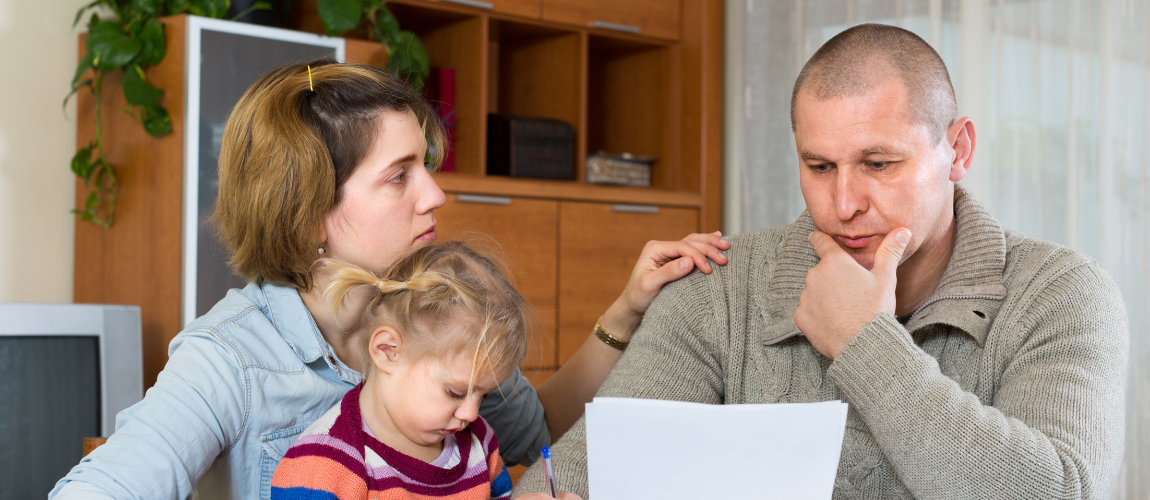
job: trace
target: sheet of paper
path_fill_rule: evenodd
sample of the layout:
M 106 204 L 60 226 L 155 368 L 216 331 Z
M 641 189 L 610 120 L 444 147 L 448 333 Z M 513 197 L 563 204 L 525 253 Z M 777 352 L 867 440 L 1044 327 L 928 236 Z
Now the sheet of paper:
M 775 499 L 831 499 L 844 434 L 848 405 L 838 401 L 804 404 L 713 405 L 668 401 L 620 398 L 596 398 L 586 405 L 586 419 L 590 500 L 737 498 Z

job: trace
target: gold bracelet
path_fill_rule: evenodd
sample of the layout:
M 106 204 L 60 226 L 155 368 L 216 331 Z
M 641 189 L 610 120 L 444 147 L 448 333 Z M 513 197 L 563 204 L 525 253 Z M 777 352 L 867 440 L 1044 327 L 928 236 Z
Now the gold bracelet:
M 602 341 L 606 344 L 621 351 L 625 350 L 629 344 L 629 342 L 620 340 L 608 332 L 601 326 L 601 318 L 595 325 L 594 330 L 594 334 Z

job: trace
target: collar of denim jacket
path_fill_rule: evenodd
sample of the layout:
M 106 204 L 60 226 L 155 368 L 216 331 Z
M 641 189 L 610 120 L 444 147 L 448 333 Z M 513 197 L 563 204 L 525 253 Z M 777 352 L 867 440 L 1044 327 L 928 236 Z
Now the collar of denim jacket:
M 260 286 L 266 301 L 265 313 L 276 329 L 303 362 L 309 363 L 330 354 L 332 350 L 320 332 L 318 327 L 295 288 L 275 285 L 265 282 Z

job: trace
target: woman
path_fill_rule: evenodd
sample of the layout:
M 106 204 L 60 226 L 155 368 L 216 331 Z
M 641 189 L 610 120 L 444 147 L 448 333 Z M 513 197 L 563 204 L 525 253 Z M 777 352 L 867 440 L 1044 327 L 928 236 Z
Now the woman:
M 334 306 L 320 295 L 329 278 L 312 270 L 317 258 L 332 258 L 375 270 L 383 270 L 404 254 L 436 240 L 434 211 L 446 202 L 425 165 L 429 142 L 434 152 L 443 152 L 443 131 L 435 114 L 421 98 L 389 74 L 375 67 L 320 62 L 274 69 L 252 85 L 237 104 L 226 124 L 219 162 L 220 187 L 214 220 L 232 255 L 233 271 L 251 281 L 243 290 L 233 290 L 208 313 L 190 324 L 170 345 L 168 363 L 142 401 L 118 415 L 116 433 L 59 482 L 49 498 L 213 498 L 268 498 L 273 470 L 295 437 L 360 381 L 359 341 L 341 328 Z M 480 412 L 498 433 L 502 455 L 511 463 L 532 461 L 542 446 L 569 429 L 622 353 L 591 336 L 573 358 L 536 392 L 518 372 L 491 396 Z M 728 245 L 715 234 L 647 245 L 625 290 L 600 320 L 605 330 L 626 342 L 661 286 L 697 267 L 709 273 L 708 257 L 721 264 L 727 261 L 718 250 Z M 351 295 L 344 303 L 354 311 L 364 298 Z

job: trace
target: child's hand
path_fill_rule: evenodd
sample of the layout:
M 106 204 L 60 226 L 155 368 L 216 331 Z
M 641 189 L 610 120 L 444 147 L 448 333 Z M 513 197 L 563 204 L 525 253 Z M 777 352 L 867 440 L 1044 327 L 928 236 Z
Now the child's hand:
M 516 500 L 555 500 L 551 497 L 542 493 L 533 493 L 516 497 Z M 558 500 L 583 500 L 579 496 L 572 493 L 567 493 L 559 493 Z

